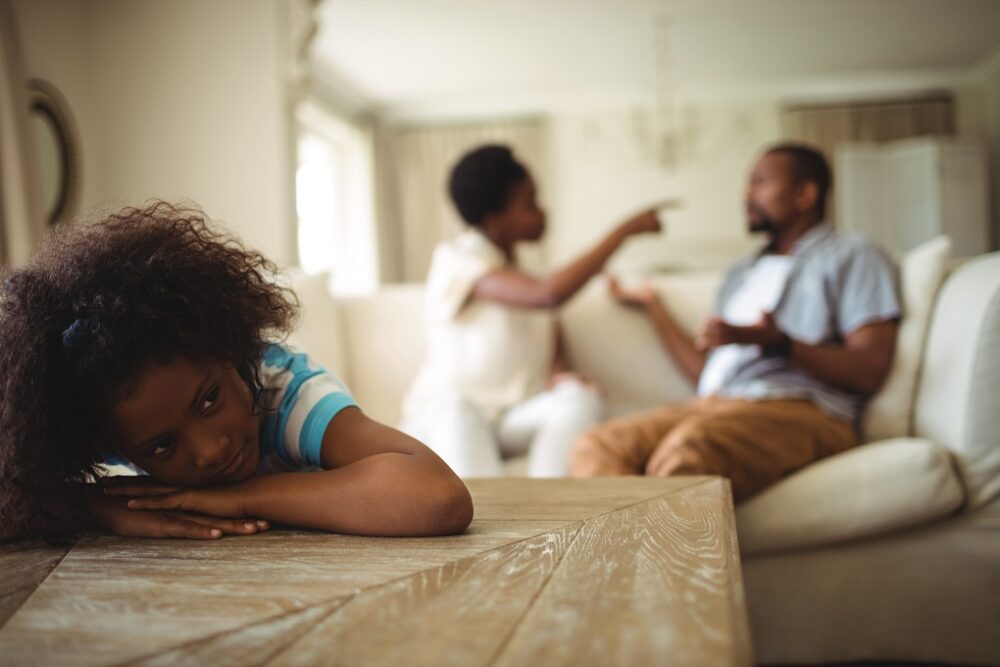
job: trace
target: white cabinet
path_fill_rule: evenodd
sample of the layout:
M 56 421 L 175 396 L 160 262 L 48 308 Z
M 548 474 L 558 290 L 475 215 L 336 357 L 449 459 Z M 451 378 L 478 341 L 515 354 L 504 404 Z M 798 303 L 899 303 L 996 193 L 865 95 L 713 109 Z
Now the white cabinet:
M 953 242 L 953 254 L 958 257 L 980 254 L 989 251 L 989 198 L 986 147 L 974 141 L 950 138 L 916 138 L 882 144 L 843 144 L 836 150 L 834 186 L 837 226 L 842 229 L 860 232 L 894 253 L 901 253 L 939 234 L 948 234 Z

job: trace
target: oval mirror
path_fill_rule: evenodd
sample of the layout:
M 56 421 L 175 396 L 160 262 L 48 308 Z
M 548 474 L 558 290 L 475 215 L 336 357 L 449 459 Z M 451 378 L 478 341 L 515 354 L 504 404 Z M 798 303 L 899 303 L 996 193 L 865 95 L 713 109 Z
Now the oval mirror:
M 80 175 L 78 158 L 77 135 L 73 119 L 65 99 L 53 85 L 40 79 L 33 79 L 28 82 L 31 130 L 33 135 L 36 167 L 46 220 L 50 226 L 69 218 L 74 214 L 79 194 Z

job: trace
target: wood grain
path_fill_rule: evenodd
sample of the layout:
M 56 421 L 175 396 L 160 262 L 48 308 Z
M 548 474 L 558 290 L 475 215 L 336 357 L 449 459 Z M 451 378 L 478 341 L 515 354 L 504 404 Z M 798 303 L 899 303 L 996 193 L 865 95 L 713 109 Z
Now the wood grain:
M 727 482 L 711 477 L 613 478 L 590 480 L 469 480 L 477 515 L 467 534 L 444 538 L 363 538 L 302 531 L 276 531 L 248 538 L 229 538 L 212 542 L 127 539 L 109 535 L 84 537 L 68 552 L 36 544 L 0 549 L 0 611 L 10 617 L 0 630 L 0 665 L 265 665 L 287 667 L 306 664 L 385 665 L 611 665 L 616 664 L 747 665 L 751 656 L 731 501 Z
M 738 567 L 738 551 L 734 551 L 728 483 L 713 479 L 677 493 L 663 495 L 587 521 L 567 555 L 496 661 L 497 666 L 544 665 L 711 665 L 750 664 L 741 642 L 746 638 L 746 619 L 741 597 L 735 600 L 731 570 Z
M 13 614 L 55 568 L 72 546 L 71 542 L 64 545 L 52 545 L 38 540 L 0 545 L 0 622 L 1 628 Z
M 530 522 L 482 522 L 461 536 L 437 538 L 367 538 L 307 532 L 282 531 L 215 541 L 143 540 L 106 536 L 83 538 L 36 592 L 0 630 L 0 665 L 21 664 L 40 655 L 53 664 L 90 665 L 124 662 L 238 628 L 339 597 L 550 530 L 558 524 Z
M 495 654 L 558 564 L 579 528 L 579 524 L 559 529 L 473 557 L 460 560 L 360 594 L 337 610 L 300 641 L 290 646 L 269 665 L 273 667 L 297 667 L 320 664 L 335 665 L 457 665 L 484 665 Z
M 633 477 L 608 477 L 583 480 L 573 479 L 550 479 L 544 480 L 520 478 L 476 479 L 465 480 L 474 498 L 476 519 L 523 520 L 583 520 L 643 500 L 680 490 L 711 478 L 703 476 L 657 478 Z
M 217 667 L 244 667 L 264 665 L 287 645 L 292 645 L 351 597 L 347 596 L 327 603 L 323 603 L 285 614 L 227 632 L 205 638 L 149 657 L 126 663 L 130 667 L 200 667 L 206 665 Z

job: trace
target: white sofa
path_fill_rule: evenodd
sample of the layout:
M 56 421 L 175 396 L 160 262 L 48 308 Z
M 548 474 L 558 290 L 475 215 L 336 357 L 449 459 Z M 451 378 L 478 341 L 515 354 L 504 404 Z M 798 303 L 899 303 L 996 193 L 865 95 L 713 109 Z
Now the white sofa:
M 737 524 L 743 559 L 743 571 L 757 663 L 804 664 L 865 660 L 914 661 L 1000 665 L 1000 326 L 1000 252 L 963 263 L 947 277 L 929 311 L 926 344 L 917 343 L 914 366 L 920 365 L 912 406 L 913 418 L 902 419 L 895 436 L 808 466 L 737 508 Z M 397 421 L 401 396 L 420 362 L 423 346 L 420 285 L 392 286 L 368 297 L 333 300 L 329 296 L 322 277 L 308 277 L 295 282 L 304 308 L 303 322 L 292 339 L 345 379 L 368 414 L 389 424 Z M 597 280 L 563 310 L 569 348 L 578 367 L 604 384 L 611 416 L 692 397 L 692 387 L 666 357 L 644 317 L 614 304 Z M 693 330 L 710 308 L 720 276 L 715 273 L 682 273 L 655 278 L 659 290 L 684 325 Z

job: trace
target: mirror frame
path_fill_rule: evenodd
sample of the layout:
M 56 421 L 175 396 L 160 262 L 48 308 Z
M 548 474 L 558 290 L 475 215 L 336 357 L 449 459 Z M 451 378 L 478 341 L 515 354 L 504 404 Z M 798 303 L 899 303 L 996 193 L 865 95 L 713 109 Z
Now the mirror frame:
M 73 116 L 65 99 L 56 87 L 47 81 L 38 78 L 27 81 L 30 118 L 40 117 L 52 127 L 59 154 L 59 180 L 55 203 L 50 207 L 46 201 L 45 219 L 48 225 L 53 226 L 70 218 L 75 214 L 80 195 L 81 174 L 80 169 L 78 135 Z

